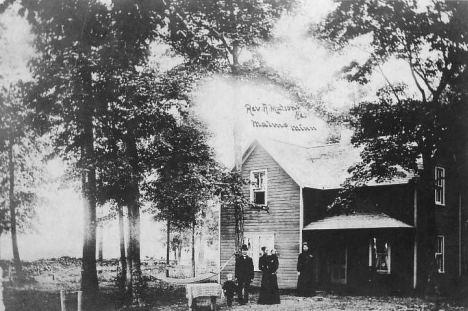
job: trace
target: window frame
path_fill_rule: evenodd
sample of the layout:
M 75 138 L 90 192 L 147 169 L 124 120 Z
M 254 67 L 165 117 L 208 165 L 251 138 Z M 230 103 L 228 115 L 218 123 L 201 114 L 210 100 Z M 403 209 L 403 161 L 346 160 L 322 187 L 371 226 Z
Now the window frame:
M 369 266 L 370 268 L 374 268 L 376 273 L 383 274 L 391 274 L 392 261 L 392 257 L 391 244 L 388 240 L 382 238 L 374 237 L 369 240 Z M 387 268 L 386 270 L 380 269 L 378 269 L 378 264 L 380 255 L 386 255 L 384 256 L 389 259 L 385 260 L 385 261 Z M 377 250 L 377 241 L 380 241 L 378 240 L 382 240 L 384 241 L 384 245 L 386 245 L 386 253 L 378 253 Z
M 251 170 L 250 173 L 250 182 L 251 180 L 250 189 L 250 202 L 256 204 L 260 206 L 267 206 L 268 202 L 268 180 L 267 169 L 260 169 L 258 170 Z M 263 179 L 263 185 L 262 183 L 263 188 L 258 188 L 262 190 L 258 191 L 254 185 L 255 177 L 254 177 L 256 173 L 263 173 L 264 178 Z M 264 204 L 256 203 L 255 200 L 255 193 L 257 192 L 261 192 L 263 191 L 264 193 Z
M 441 206 L 445 206 L 446 202 L 446 182 L 445 184 L 446 176 L 446 172 L 444 167 L 440 166 L 435 166 L 434 174 L 435 182 L 435 192 L 434 194 L 435 204 Z M 438 175 L 440 171 L 441 175 Z
M 437 236 L 436 244 L 436 248 L 435 257 L 438 269 L 438 273 L 445 273 L 445 236 L 441 235 Z M 439 263 L 439 258 L 441 258 L 441 263 Z M 438 242 L 442 241 L 441 242 L 441 243 Z
M 258 265 L 259 259 L 261 255 L 261 247 L 264 246 L 268 247 L 270 250 L 274 248 L 275 242 L 275 236 L 274 232 L 244 232 L 243 243 L 247 245 L 249 249 L 247 253 L 249 257 L 251 257 L 253 261 L 254 265 L 254 271 L 260 271 Z M 262 236 L 263 238 L 265 242 L 262 242 Z M 267 245 L 261 245 L 265 243 Z

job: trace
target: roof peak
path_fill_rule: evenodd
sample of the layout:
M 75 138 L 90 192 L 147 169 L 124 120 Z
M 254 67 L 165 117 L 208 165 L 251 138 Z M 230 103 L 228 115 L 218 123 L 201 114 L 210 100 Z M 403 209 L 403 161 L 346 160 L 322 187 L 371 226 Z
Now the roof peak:
M 263 138 L 258 138 L 255 140 L 261 144 L 262 141 L 272 141 L 280 143 L 297 147 L 307 149 L 312 149 L 328 147 L 336 146 L 340 146 L 342 144 L 338 143 L 321 144 L 317 144 L 313 145 L 302 144 L 290 142 L 274 138 L 262 137 Z

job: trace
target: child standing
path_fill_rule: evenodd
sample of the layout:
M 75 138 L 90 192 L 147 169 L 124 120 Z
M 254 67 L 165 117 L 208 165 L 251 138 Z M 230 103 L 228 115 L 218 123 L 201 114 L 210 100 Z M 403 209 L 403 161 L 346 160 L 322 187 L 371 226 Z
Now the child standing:
M 226 279 L 227 279 L 224 283 L 222 289 L 223 287 L 223 291 L 227 299 L 227 306 L 231 307 L 232 305 L 233 298 L 237 287 L 234 281 L 233 280 L 233 275 L 231 274 L 227 274 Z

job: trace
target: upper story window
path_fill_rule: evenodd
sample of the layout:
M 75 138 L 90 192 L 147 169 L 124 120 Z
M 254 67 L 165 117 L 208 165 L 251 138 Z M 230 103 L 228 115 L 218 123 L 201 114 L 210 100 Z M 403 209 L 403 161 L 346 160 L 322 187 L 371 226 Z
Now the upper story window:
M 251 176 L 250 199 L 253 203 L 261 205 L 267 205 L 267 170 L 259 170 L 257 171 L 251 171 Z
M 439 166 L 435 167 L 435 203 L 439 205 L 445 205 L 445 169 Z
M 437 243 L 435 256 L 439 273 L 444 273 L 445 271 L 445 250 L 444 252 L 445 247 L 444 236 L 437 236 Z

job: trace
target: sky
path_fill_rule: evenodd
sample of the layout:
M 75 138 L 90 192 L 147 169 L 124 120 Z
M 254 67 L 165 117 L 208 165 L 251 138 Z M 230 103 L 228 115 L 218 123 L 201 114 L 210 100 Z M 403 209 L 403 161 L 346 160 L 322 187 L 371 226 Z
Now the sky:
M 387 84 L 386 80 L 393 82 L 404 81 L 410 86 L 414 84 L 407 64 L 401 61 L 392 60 L 381 68 L 382 71 L 373 74 L 369 85 L 364 86 L 338 79 L 338 72 L 352 60 L 363 61 L 367 56 L 362 47 L 366 47 L 364 41 L 355 42 L 356 47 L 351 47 L 339 53 L 332 53 L 319 42 L 308 34 L 308 27 L 311 22 L 320 22 L 333 7 L 331 1 L 324 0 L 304 1 L 303 9 L 296 15 L 283 18 L 274 30 L 274 43 L 259 49 L 268 66 L 298 82 L 301 87 L 322 100 L 330 111 L 343 112 L 362 101 L 375 99 L 375 90 Z M 245 81 L 239 85 L 234 86 L 231 80 L 225 77 L 218 77 L 206 81 L 194 96 L 195 105 L 194 110 L 209 126 L 210 130 L 215 134 L 212 140 L 212 144 L 218 153 L 220 161 L 229 167 L 233 166 L 234 157 L 232 132 L 234 121 L 240 128 L 243 149 L 255 138 L 273 138 L 305 145 L 321 144 L 331 134 L 331 130 L 325 122 L 309 111 L 301 112 L 308 117 L 294 120 L 295 113 L 268 114 L 262 113 L 263 109 L 252 114 L 246 105 L 261 107 L 265 104 L 276 106 L 295 106 L 294 101 L 282 90 L 261 80 Z M 286 122 L 290 125 L 299 125 L 317 128 L 312 131 L 291 131 L 291 127 L 287 128 L 263 128 L 255 127 L 253 121 L 267 121 Z M 243 54 L 245 60 L 249 59 L 248 52 Z
M 228 167 L 233 166 L 233 127 L 235 122 L 239 128 L 244 149 L 253 139 L 265 137 L 274 138 L 300 144 L 322 144 L 331 132 L 325 121 L 308 111 L 304 111 L 282 90 L 264 81 L 245 81 L 235 86 L 229 77 L 215 76 L 203 82 L 193 95 L 194 105 L 193 112 L 206 122 L 213 135 L 210 142 L 217 153 L 218 159 Z M 361 49 L 351 48 L 338 54 L 333 54 L 307 35 L 307 27 L 310 22 L 318 22 L 332 7 L 329 0 L 306 1 L 303 10 L 297 15 L 283 18 L 274 30 L 275 43 L 264 47 L 260 51 L 269 66 L 299 82 L 303 88 L 314 94 L 319 94 L 329 110 L 343 111 L 365 99 L 373 99 L 377 88 L 385 84 L 384 76 L 380 73 L 373 74 L 372 84 L 364 87 L 337 79 L 337 71 L 351 60 L 359 60 L 366 56 Z M 64 256 L 80 257 L 82 249 L 82 206 L 79 189 L 70 187 L 46 192 L 49 204 L 39 207 L 35 230 L 19 236 L 20 254 L 23 260 Z M 26 66 L 27 59 L 35 53 L 28 43 L 32 39 L 25 21 L 16 16 L 0 16 L 0 23 L 4 25 L 6 36 L 1 37 L 0 69 L 4 76 L 3 81 L 31 78 Z M 164 256 L 164 248 L 160 236 L 161 225 L 153 222 L 149 216 L 143 214 L 141 228 L 141 256 Z M 118 257 L 118 228 L 114 221 L 104 228 L 104 257 L 114 258 Z M 387 79 L 393 81 L 405 79 L 411 85 L 410 73 L 404 63 L 394 61 L 381 68 Z M 160 55 L 160 69 L 168 69 L 180 62 L 180 58 L 161 57 L 167 47 L 154 45 L 153 52 Z M 0 253 L 2 258 L 11 258 L 11 244 L 9 235 L 3 235 L 0 241 Z M 49 173 L 59 178 L 63 171 L 63 164 L 56 161 L 49 164 Z M 243 53 L 244 60 L 249 58 L 248 53 Z

